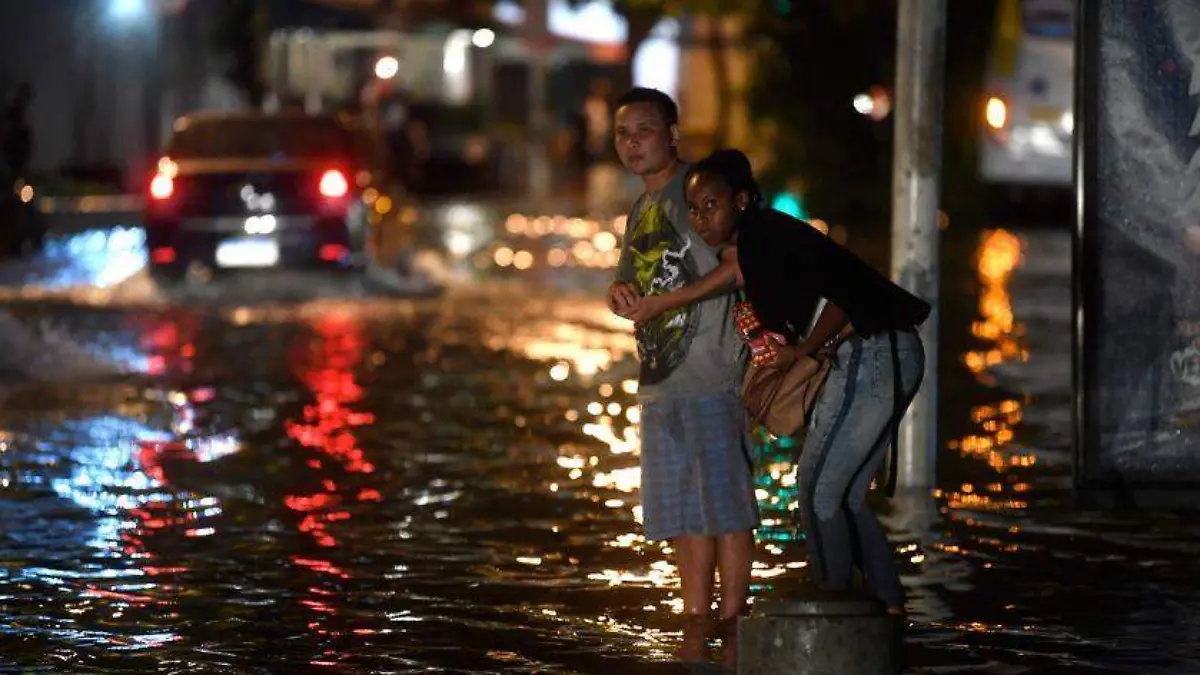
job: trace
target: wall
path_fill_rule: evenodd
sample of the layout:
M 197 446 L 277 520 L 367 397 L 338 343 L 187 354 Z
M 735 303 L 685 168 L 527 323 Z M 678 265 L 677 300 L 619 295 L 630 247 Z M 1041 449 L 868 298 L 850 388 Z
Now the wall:
M 753 57 L 746 45 L 741 24 L 735 18 L 713 19 L 697 15 L 684 23 L 680 69 L 679 101 L 685 154 L 694 158 L 713 150 L 722 118 L 727 119 L 725 145 L 743 149 L 758 162 L 765 161 L 764 148 L 758 146 L 746 104 L 745 94 L 750 82 Z M 723 60 L 728 79 L 728 91 L 721 91 L 717 59 Z M 723 36 L 724 49 L 714 52 L 709 43 L 715 30 Z
M 0 24 L 0 84 L 6 104 L 13 84 L 26 79 L 34 85 L 34 99 L 31 114 L 35 145 L 32 161 L 35 172 L 52 173 L 73 165 L 112 166 L 126 177 L 126 187 L 134 184 L 148 160 L 156 151 L 163 123 L 189 103 L 174 91 L 201 91 L 203 74 L 180 72 L 180 64 L 203 62 L 203 48 L 195 44 L 198 31 L 164 33 L 163 41 L 176 49 L 157 52 L 155 45 L 157 23 L 146 18 L 124 20 L 103 11 L 107 4 L 80 0 L 55 0 L 51 2 L 26 2 L 21 12 L 8 13 Z M 162 67 L 166 105 L 160 109 L 148 79 L 154 67 Z

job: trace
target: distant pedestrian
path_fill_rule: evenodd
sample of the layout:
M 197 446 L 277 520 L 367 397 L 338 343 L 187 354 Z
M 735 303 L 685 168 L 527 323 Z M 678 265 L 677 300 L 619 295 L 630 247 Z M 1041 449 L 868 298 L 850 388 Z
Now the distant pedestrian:
M 610 106 L 610 97 L 612 93 L 611 81 L 602 78 L 593 81 L 589 88 L 589 93 L 584 102 L 581 115 L 583 119 L 584 133 L 584 147 L 592 163 L 605 161 L 611 157 L 612 116 Z
M 2 159 L 6 183 L 10 183 L 26 175 L 32 155 L 33 147 L 33 132 L 28 120 L 28 109 L 32 101 L 32 86 L 27 82 L 23 82 L 18 88 L 15 96 L 9 107 L 5 110 L 3 120 L 0 124 L 0 155 Z M 7 184 L 4 189 L 11 188 Z

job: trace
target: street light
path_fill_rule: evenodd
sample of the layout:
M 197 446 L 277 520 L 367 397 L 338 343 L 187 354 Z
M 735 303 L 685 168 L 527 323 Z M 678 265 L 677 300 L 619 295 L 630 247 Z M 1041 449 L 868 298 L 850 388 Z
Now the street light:
M 854 97 L 853 104 L 854 107 L 857 112 L 862 115 L 867 116 L 871 114 L 874 108 L 874 103 L 872 98 L 869 94 L 861 93 Z
M 386 56 L 381 58 L 376 62 L 374 71 L 377 78 L 384 80 L 390 80 L 397 76 L 399 69 L 399 60 L 391 56 Z
M 480 28 L 473 33 L 472 38 L 472 43 L 476 48 L 485 49 L 491 46 L 495 42 L 496 36 L 493 30 L 486 28 Z
M 881 86 L 873 86 L 869 92 L 859 94 L 854 97 L 853 104 L 855 110 L 862 115 L 867 117 L 876 122 L 886 119 L 891 110 L 891 98 L 887 91 Z
M 110 8 L 110 12 L 113 17 L 122 21 L 132 21 L 144 19 L 149 15 L 150 11 L 147 0 L 111 0 Z

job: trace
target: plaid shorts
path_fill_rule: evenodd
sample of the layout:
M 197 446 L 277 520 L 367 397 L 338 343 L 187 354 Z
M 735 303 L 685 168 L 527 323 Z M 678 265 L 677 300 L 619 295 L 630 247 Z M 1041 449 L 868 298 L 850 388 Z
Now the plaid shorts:
M 683 535 L 712 536 L 757 528 L 759 520 L 747 434 L 747 420 L 737 391 L 706 396 L 651 400 L 643 403 L 641 422 L 642 447 L 641 454 L 643 519 L 646 538 L 659 541 Z

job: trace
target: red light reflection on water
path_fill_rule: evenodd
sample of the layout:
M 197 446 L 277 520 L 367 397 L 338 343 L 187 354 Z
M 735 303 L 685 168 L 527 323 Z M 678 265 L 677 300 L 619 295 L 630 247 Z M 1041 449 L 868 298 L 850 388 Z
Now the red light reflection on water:
M 134 457 L 141 470 L 158 489 L 136 507 L 127 510 L 134 525 L 123 529 L 121 535 L 123 552 L 130 558 L 149 560 L 159 557 L 154 551 L 152 539 L 183 535 L 191 537 L 212 534 L 212 529 L 198 527 L 202 513 L 195 508 L 189 508 L 188 503 L 203 499 L 195 495 L 181 494 L 171 488 L 171 480 L 166 468 L 170 463 L 199 461 L 194 447 L 180 439 L 165 440 L 140 440 Z M 147 355 L 147 371 L 152 375 L 193 372 L 196 353 L 194 341 L 199 329 L 198 317 L 184 312 L 142 319 L 140 345 Z M 195 414 L 187 397 L 172 401 L 176 418 L 175 426 L 190 430 Z M 186 566 L 151 566 L 144 567 L 147 573 L 159 576 L 187 571 Z
M 114 548 L 155 582 L 144 591 L 134 592 L 124 588 L 110 588 L 101 583 L 89 583 L 81 589 L 83 596 L 138 606 L 174 604 L 179 587 L 176 578 L 190 571 L 186 561 L 178 559 L 178 542 L 185 538 L 208 537 L 216 532 L 210 520 L 221 513 L 217 498 L 186 491 L 175 484 L 172 473 L 188 463 L 202 463 L 239 450 L 235 435 L 196 435 L 196 401 L 184 392 L 162 392 L 172 411 L 169 429 L 157 430 L 132 422 L 132 447 L 114 448 L 112 453 L 128 452 L 125 461 L 105 467 L 115 484 L 133 488 L 116 492 L 110 497 L 120 511 L 115 517 L 118 523 L 103 545 Z M 199 318 L 182 312 L 132 318 L 145 359 L 145 370 L 152 375 L 168 375 L 193 372 L 196 350 L 194 342 L 199 330 Z M 94 490 L 94 483 L 84 486 Z
M 197 350 L 194 341 L 199 329 L 199 319 L 196 315 L 188 313 L 179 313 L 152 320 L 152 323 L 144 328 L 140 341 L 141 348 L 147 352 L 146 367 L 147 373 L 151 375 L 163 375 L 171 372 L 190 373 L 194 371 L 194 362 Z
M 363 390 L 356 380 L 356 370 L 363 363 L 366 341 L 362 323 L 353 317 L 327 315 L 310 324 L 311 332 L 296 342 L 289 353 L 290 365 L 297 378 L 311 391 L 313 402 L 305 405 L 299 418 L 283 423 L 286 435 L 303 448 L 315 452 L 304 464 L 316 473 L 311 484 L 317 487 L 316 491 L 289 495 L 284 498 L 284 505 L 301 516 L 297 529 L 311 537 L 318 548 L 331 549 L 340 545 L 335 528 L 353 517 L 354 504 L 379 501 L 380 491 L 361 482 L 377 470 L 360 447 L 354 429 L 375 423 L 375 415 L 351 408 L 363 399 Z M 343 591 L 341 584 L 352 577 L 351 573 L 328 560 L 310 554 L 292 556 L 292 564 L 318 575 L 301 604 L 316 614 L 308 626 L 311 631 L 323 636 L 370 635 L 374 629 L 359 627 L 334 627 L 327 622 L 339 614 L 337 601 Z M 327 651 L 314 665 L 329 665 L 340 657 Z
M 315 334 L 311 340 L 293 352 L 293 367 L 299 378 L 313 391 L 315 402 L 304 407 L 302 420 L 285 422 L 286 434 L 305 447 L 316 449 L 339 463 L 345 471 L 371 474 L 376 468 L 367 460 L 350 429 L 374 423 L 374 414 L 354 411 L 347 406 L 362 399 L 363 391 L 356 381 L 353 370 L 361 363 L 364 347 L 362 324 L 348 317 L 327 316 L 320 319 L 313 325 Z M 309 465 L 320 470 L 323 459 L 309 460 Z

